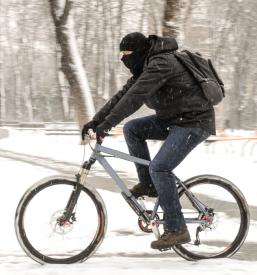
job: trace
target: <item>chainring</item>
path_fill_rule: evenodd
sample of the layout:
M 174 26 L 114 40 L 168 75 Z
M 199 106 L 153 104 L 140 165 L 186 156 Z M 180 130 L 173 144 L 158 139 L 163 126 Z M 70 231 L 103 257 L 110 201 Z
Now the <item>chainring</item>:
M 148 233 L 153 233 L 151 224 L 147 224 L 143 219 L 139 217 L 138 222 L 139 227 L 143 232 Z M 155 221 L 158 221 L 159 219 L 159 215 L 156 213 L 153 219 Z M 147 210 L 146 212 L 149 216 L 150 217 L 152 215 L 153 211 L 151 210 Z M 159 225 L 158 222 L 157 223 L 156 222 L 158 228 Z

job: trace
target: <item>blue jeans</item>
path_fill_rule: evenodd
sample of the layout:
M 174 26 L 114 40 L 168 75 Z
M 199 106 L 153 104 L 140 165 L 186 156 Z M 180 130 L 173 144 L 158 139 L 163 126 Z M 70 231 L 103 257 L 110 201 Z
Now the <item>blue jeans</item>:
M 177 166 L 196 146 L 207 138 L 210 134 L 205 130 L 201 128 L 191 128 L 172 125 L 168 121 L 157 118 L 156 115 L 152 115 L 146 117 L 134 119 L 126 123 L 123 129 L 126 142 L 131 155 L 151 161 L 150 164 L 149 167 L 142 165 L 136 163 L 136 167 L 140 183 L 143 185 L 148 186 L 154 185 L 159 196 L 160 205 L 164 211 L 165 217 L 165 229 L 171 231 L 177 231 L 185 227 L 185 221 L 182 213 L 177 190 L 174 173 L 172 172 Z M 146 141 L 147 139 L 156 140 L 165 140 L 156 156 L 151 160 L 148 147 Z

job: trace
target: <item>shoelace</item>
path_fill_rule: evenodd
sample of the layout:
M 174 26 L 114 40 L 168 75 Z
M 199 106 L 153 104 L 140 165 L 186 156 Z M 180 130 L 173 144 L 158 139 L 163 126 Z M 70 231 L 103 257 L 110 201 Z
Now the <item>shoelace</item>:
M 161 239 L 165 239 L 168 235 L 170 232 L 168 231 L 163 231 L 165 232 L 161 235 Z

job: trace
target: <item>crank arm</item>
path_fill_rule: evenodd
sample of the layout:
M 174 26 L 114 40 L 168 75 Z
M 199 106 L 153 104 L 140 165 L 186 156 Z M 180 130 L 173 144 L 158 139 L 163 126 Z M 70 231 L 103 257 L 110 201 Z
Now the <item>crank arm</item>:
M 152 230 L 156 238 L 156 239 L 160 239 L 160 234 L 158 226 L 156 221 L 155 220 L 151 220 L 150 225 L 151 223 Z

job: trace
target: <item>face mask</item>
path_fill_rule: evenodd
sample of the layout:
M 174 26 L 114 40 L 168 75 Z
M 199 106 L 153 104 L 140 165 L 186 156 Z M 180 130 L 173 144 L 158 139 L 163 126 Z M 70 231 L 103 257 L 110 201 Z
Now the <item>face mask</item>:
M 143 52 L 135 51 L 128 55 L 123 55 L 123 58 L 122 56 L 121 60 L 124 64 L 130 71 L 134 76 L 138 76 L 142 73 L 143 69 L 143 67 L 146 55 L 146 52 Z

